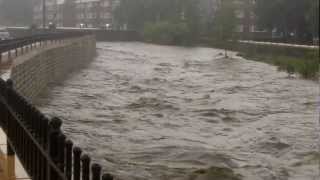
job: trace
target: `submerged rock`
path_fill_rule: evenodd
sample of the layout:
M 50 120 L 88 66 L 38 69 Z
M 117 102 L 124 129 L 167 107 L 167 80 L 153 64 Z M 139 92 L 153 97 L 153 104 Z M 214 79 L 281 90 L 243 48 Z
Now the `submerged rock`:
M 242 180 L 242 176 L 238 174 L 235 173 L 232 169 L 221 167 L 212 167 L 208 169 L 201 169 L 196 171 L 191 175 L 190 176 L 188 180 Z

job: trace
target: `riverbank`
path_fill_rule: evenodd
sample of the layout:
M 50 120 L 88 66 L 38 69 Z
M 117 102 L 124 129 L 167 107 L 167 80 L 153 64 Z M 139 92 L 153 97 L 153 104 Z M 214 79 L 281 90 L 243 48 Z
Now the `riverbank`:
M 319 48 L 315 48 L 312 46 L 293 45 L 277 43 L 252 43 L 244 41 L 230 42 L 218 42 L 211 40 L 205 39 L 201 39 L 198 43 L 194 42 L 190 42 L 186 44 L 178 44 L 184 46 L 193 46 L 197 45 L 229 50 L 238 52 L 238 56 L 240 56 L 246 59 L 262 62 L 277 66 L 279 71 L 283 71 L 288 73 L 288 76 L 292 76 L 293 74 L 297 74 L 303 78 L 313 80 L 317 80 L 319 76 Z M 146 40 L 147 43 L 157 44 L 164 45 L 167 44 L 159 41 L 154 41 Z M 174 45 L 171 43 L 166 43 L 170 45 Z
M 247 59 L 264 62 L 270 64 L 277 66 L 279 71 L 283 71 L 287 72 L 289 76 L 293 74 L 297 73 L 302 77 L 306 79 L 316 80 L 319 74 L 319 53 L 315 52 L 310 54 L 308 54 L 304 57 L 293 57 L 281 55 L 273 54 L 261 54 L 244 52 L 244 53 L 237 54 Z
M 293 74 L 299 74 L 303 78 L 307 79 L 316 80 L 319 76 L 319 48 L 310 48 L 282 46 L 278 46 L 271 44 L 254 44 L 235 42 L 219 43 L 210 41 L 212 42 L 205 42 L 204 44 L 207 46 L 217 48 L 230 50 L 238 52 L 238 55 L 243 57 L 246 59 L 262 62 L 270 64 L 277 66 L 279 71 L 283 71 L 287 72 L 290 77 Z

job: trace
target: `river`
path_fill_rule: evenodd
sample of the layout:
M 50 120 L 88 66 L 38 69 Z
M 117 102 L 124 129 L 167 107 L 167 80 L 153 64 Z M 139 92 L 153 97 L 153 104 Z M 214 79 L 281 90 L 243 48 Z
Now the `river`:
M 162 180 L 191 179 L 190 174 L 199 169 L 205 169 L 213 166 L 224 167 L 233 170 L 245 180 L 316 180 L 319 176 L 319 163 L 320 153 L 317 145 L 319 137 L 319 116 L 317 109 L 319 86 L 316 82 L 290 77 L 285 73 L 277 71 L 277 67 L 236 57 L 229 59 L 223 59 L 222 50 L 200 47 L 191 48 L 185 47 L 163 46 L 134 42 L 105 42 L 97 44 L 97 58 L 86 68 L 72 73 L 64 82 L 51 84 L 48 92 L 41 95 L 37 101 L 37 106 L 49 116 L 57 116 L 64 120 L 63 129 L 72 140 L 92 156 L 95 162 L 101 163 L 108 172 L 115 174 L 117 178 L 127 180 Z

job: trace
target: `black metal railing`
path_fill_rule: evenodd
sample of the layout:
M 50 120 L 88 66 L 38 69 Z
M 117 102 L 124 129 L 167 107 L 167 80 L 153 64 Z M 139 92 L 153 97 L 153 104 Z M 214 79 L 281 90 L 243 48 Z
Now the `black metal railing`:
M 91 159 L 88 155 L 84 154 L 81 148 L 74 146 L 73 142 L 61 130 L 62 121 L 58 118 L 49 119 L 30 103 L 21 95 L 13 89 L 13 84 L 11 80 L 5 81 L 0 78 L 0 125 L 7 136 L 7 155 L 12 156 L 17 155 L 28 174 L 34 180 L 113 180 L 113 176 L 109 174 L 102 175 L 102 167 L 98 164 L 91 164 Z M 16 57 L 19 47 L 23 53 L 25 47 L 32 48 L 33 44 L 37 44 L 41 45 L 45 44 L 49 41 L 57 42 L 64 39 L 78 37 L 88 35 L 88 33 L 78 32 L 64 33 L 46 34 L 12 40 L 0 41 L 0 64 L 3 53 L 7 51 L 10 58 L 12 49 L 16 51 Z
M 36 45 L 42 46 L 45 45 L 49 42 L 59 42 L 62 40 L 78 37 L 91 34 L 92 33 L 84 32 L 66 32 L 62 33 L 53 33 L 39 34 L 22 38 L 8 40 L 4 40 L 0 41 L 0 64 L 2 59 L 3 53 L 8 52 L 8 57 L 10 60 L 11 56 L 11 51 L 15 51 L 15 56 L 18 56 L 18 50 L 20 49 L 22 54 L 30 49 L 34 49 L 32 48 Z
M 102 167 L 98 164 L 91 164 L 91 158 L 81 150 L 81 148 L 74 146 L 73 142 L 61 130 L 62 121 L 58 118 L 49 119 L 17 92 L 13 88 L 13 84 L 11 80 L 7 80 L 6 82 L 0 78 L 0 124 L 7 136 L 7 149 L 8 155 L 17 155 L 28 174 L 34 180 L 113 180 L 113 176 L 109 174 L 101 175 Z

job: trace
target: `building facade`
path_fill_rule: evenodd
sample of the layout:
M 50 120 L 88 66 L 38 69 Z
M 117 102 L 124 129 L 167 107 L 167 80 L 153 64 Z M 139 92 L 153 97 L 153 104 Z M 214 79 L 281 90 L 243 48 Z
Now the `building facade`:
M 47 25 L 54 24 L 59 27 L 70 27 L 93 28 L 111 28 L 114 23 L 113 14 L 114 9 L 120 4 L 119 0 L 46 0 L 46 19 Z M 42 2 L 37 1 L 34 6 L 34 14 L 33 19 L 35 24 L 39 26 L 42 24 Z

